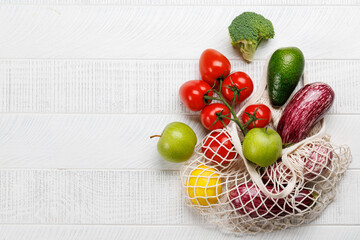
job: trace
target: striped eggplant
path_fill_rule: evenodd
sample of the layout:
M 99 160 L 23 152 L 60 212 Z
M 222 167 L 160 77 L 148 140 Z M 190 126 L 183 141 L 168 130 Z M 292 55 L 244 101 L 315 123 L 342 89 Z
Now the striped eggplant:
M 285 108 L 280 119 L 277 127 L 277 131 L 280 135 L 284 144 L 289 144 L 298 142 L 304 139 L 317 122 L 321 119 L 331 106 L 334 100 L 335 95 L 334 92 L 330 86 L 324 83 L 316 82 L 315 83 L 307 84 L 296 93 Z

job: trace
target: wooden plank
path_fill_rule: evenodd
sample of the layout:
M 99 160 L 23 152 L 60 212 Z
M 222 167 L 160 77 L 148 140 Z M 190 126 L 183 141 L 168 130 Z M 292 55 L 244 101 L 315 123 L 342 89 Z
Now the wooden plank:
M 41 6 L 33 5 L 1 5 L 0 10 L 0 27 L 2 35 L 0 47 L 1 58 L 97 58 L 116 59 L 120 58 L 131 59 L 197 59 L 205 48 L 216 48 L 232 59 L 239 59 L 239 51 L 231 46 L 227 27 L 236 16 L 245 11 L 255 11 L 270 19 L 274 23 L 276 34 L 275 39 L 260 45 L 254 59 L 265 59 L 275 49 L 286 46 L 297 46 L 302 49 L 307 59 L 359 59 L 360 45 L 353 39 L 360 39 L 360 33 L 357 28 L 360 24 L 359 12 L 360 6 L 315 6 L 310 8 L 306 6 L 195 6 L 191 7 L 183 6 L 142 6 L 100 5 L 96 7 L 88 6 L 50 6 L 46 5 Z
M 19 115 L 15 114 L 0 118 L 0 150 L 1 167 L 12 168 L 126 168 L 179 169 L 180 165 L 164 161 L 158 154 L 156 149 L 157 139 L 150 139 L 149 137 L 156 134 L 160 134 L 167 124 L 174 121 L 181 121 L 190 125 L 197 132 L 200 142 L 206 132 L 199 122 L 198 117 L 192 116 L 160 115 L 155 116 L 151 115 L 40 115 Z
M 169 163 L 161 158 L 156 149 L 157 139 L 149 139 L 150 135 L 160 134 L 167 124 L 174 121 L 180 121 L 189 124 L 197 134 L 199 143 L 207 133 L 201 125 L 198 116 L 158 115 L 81 115 L 33 114 L 3 114 L 0 120 L 0 162 L 1 168 L 121 168 L 144 169 L 163 169 L 178 170 L 182 164 Z M 351 147 L 354 160 L 350 167 L 359 168 L 360 151 L 358 147 L 357 134 L 360 130 L 359 123 L 360 115 L 331 115 L 327 117 L 328 123 L 328 131 L 332 136 L 332 141 L 339 145 L 346 144 Z
M 205 224 L 204 219 L 185 205 L 182 194 L 179 171 L 167 171 L 139 170 L 135 171 L 121 170 L 55 170 L 13 169 L 11 170 L 0 170 L 0 224 L 167 224 Z M 359 193 L 360 171 L 350 170 L 345 175 L 338 188 L 338 193 L 334 201 L 313 224 L 360 224 L 359 208 L 360 204 Z
M 15 5 L 13 4 L 36 5 L 96 5 L 94 6 L 103 5 L 136 5 L 134 6 L 143 5 L 171 5 L 169 6 L 176 5 L 192 6 L 196 5 L 217 6 L 229 5 L 233 6 L 256 5 L 266 6 L 268 5 L 272 6 L 273 5 L 299 6 L 308 5 L 306 6 L 321 5 L 329 6 L 334 5 L 358 5 L 360 4 L 358 0 L 303 0 L 299 1 L 293 0 L 275 0 L 271 1 L 261 0 L 244 0 L 240 1 L 234 0 L 209 0 L 205 2 L 201 0 L 134 0 L 89 0 L 85 1 L 81 0 L 0 0 L 0 4 L 8 4 Z
M 165 240 L 172 239 L 176 240 L 183 239 L 197 239 L 220 240 L 236 240 L 240 238 L 234 235 L 222 233 L 220 230 L 210 226 L 125 226 L 70 226 L 62 225 L 58 226 L 38 225 L 2 225 L 0 228 L 0 234 L 3 239 L 32 240 L 50 239 L 55 240 L 65 239 L 70 240 L 90 240 L 105 239 L 109 240 L 116 239 L 130 239 L 145 240 L 150 239 Z M 241 239 L 246 240 L 262 239 L 275 240 L 287 239 L 298 240 L 309 239 L 307 240 L 330 239 L 334 240 L 351 239 L 359 239 L 360 235 L 360 226 L 316 226 L 309 225 L 281 231 L 254 235 L 241 236 Z
M 185 82 L 192 79 L 199 79 L 198 60 L 109 60 L 0 60 L 0 112 L 6 113 L 11 112 L 69 113 L 192 113 L 181 104 L 178 95 L 179 87 Z M 310 82 L 321 81 L 330 84 L 336 93 L 336 100 L 330 112 L 335 113 L 360 113 L 360 100 L 359 96 L 360 86 L 358 79 L 360 75 L 360 60 L 307 60 L 306 70 Z M 250 75 L 257 87 L 263 71 L 265 61 L 256 61 L 251 64 L 247 64 L 242 61 L 232 61 L 233 71 L 244 71 Z

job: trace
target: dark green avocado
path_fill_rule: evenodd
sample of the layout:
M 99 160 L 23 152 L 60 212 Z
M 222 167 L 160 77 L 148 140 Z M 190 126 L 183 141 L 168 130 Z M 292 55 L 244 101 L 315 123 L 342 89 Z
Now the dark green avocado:
M 296 87 L 302 75 L 304 68 L 305 63 L 304 56 L 300 49 L 295 47 L 288 47 L 286 48 L 281 48 L 275 51 L 271 57 L 268 65 L 267 78 L 267 82 L 269 95 L 272 106 L 280 106 L 284 105 Z

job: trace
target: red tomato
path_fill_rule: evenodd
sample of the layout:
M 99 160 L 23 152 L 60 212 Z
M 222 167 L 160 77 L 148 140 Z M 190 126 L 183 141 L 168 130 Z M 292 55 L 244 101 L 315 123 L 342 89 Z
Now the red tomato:
M 202 110 L 205 106 L 211 102 L 211 100 L 206 100 L 202 97 L 206 96 L 204 95 L 213 96 L 213 92 L 211 88 L 206 82 L 199 80 L 190 80 L 192 81 L 185 82 L 180 88 L 179 92 L 180 98 L 184 105 L 189 109 L 193 111 L 198 111 Z
M 213 131 L 215 132 L 211 132 L 203 141 L 203 144 L 202 151 L 206 157 L 207 158 L 217 162 L 218 163 L 222 165 L 228 165 L 231 161 L 236 159 L 237 155 L 237 153 L 233 147 L 233 145 L 231 141 L 231 137 L 225 132 L 219 132 Z
M 214 103 L 207 106 L 201 111 L 200 118 L 202 124 L 206 129 L 211 130 L 220 129 L 225 127 L 221 121 L 222 121 L 227 125 L 228 125 L 230 121 L 229 119 L 221 118 L 221 114 L 229 118 L 231 117 L 230 111 L 224 104 L 218 103 Z
M 246 73 L 242 72 L 235 72 L 230 75 L 226 77 L 223 83 L 221 91 L 223 96 L 228 102 L 232 102 L 234 94 L 234 92 L 229 88 L 234 88 L 234 86 L 239 89 L 243 89 L 240 93 L 236 98 L 235 103 L 238 103 L 237 104 L 242 102 L 252 94 L 253 90 L 253 82 L 249 76 Z
M 244 113 L 242 115 L 242 120 L 244 124 L 249 121 L 250 117 L 245 113 L 246 112 L 252 115 L 254 115 L 255 109 L 256 111 L 255 117 L 260 119 L 262 120 L 256 120 L 248 126 L 248 129 L 251 129 L 255 127 L 258 128 L 262 128 L 269 124 L 271 120 L 271 110 L 266 105 L 262 104 L 252 104 L 254 105 L 249 105 L 249 106 L 245 108 Z
M 208 83 L 211 87 L 215 87 L 219 84 L 217 80 L 226 78 L 230 73 L 231 67 L 231 65 L 229 61 L 224 55 L 217 51 L 213 49 L 206 49 L 202 54 L 200 58 L 199 64 L 199 68 L 202 80 Z

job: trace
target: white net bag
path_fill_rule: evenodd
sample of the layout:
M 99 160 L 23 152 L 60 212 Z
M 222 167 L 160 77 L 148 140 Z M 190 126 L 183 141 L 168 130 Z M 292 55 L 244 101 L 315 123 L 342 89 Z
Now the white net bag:
M 227 128 L 210 132 L 196 148 L 195 153 L 184 165 L 181 171 L 182 183 L 186 204 L 206 217 L 209 222 L 217 224 L 222 229 L 239 234 L 265 232 L 279 230 L 309 222 L 316 218 L 334 198 L 336 193 L 336 186 L 351 161 L 351 153 L 347 146 L 337 147 L 330 142 L 330 136 L 325 132 L 326 128 L 323 118 L 311 131 L 304 140 L 282 150 L 281 159 L 269 167 L 262 168 L 246 160 L 242 152 L 241 140 L 243 136 L 236 125 L 232 124 Z M 264 72 L 258 91 L 239 112 L 239 117 L 249 104 L 260 103 L 266 104 L 271 109 L 273 118 L 268 127 L 276 129 L 278 121 L 285 106 L 276 109 L 271 107 L 266 87 L 266 81 L 267 63 Z M 304 85 L 307 80 L 303 77 Z

